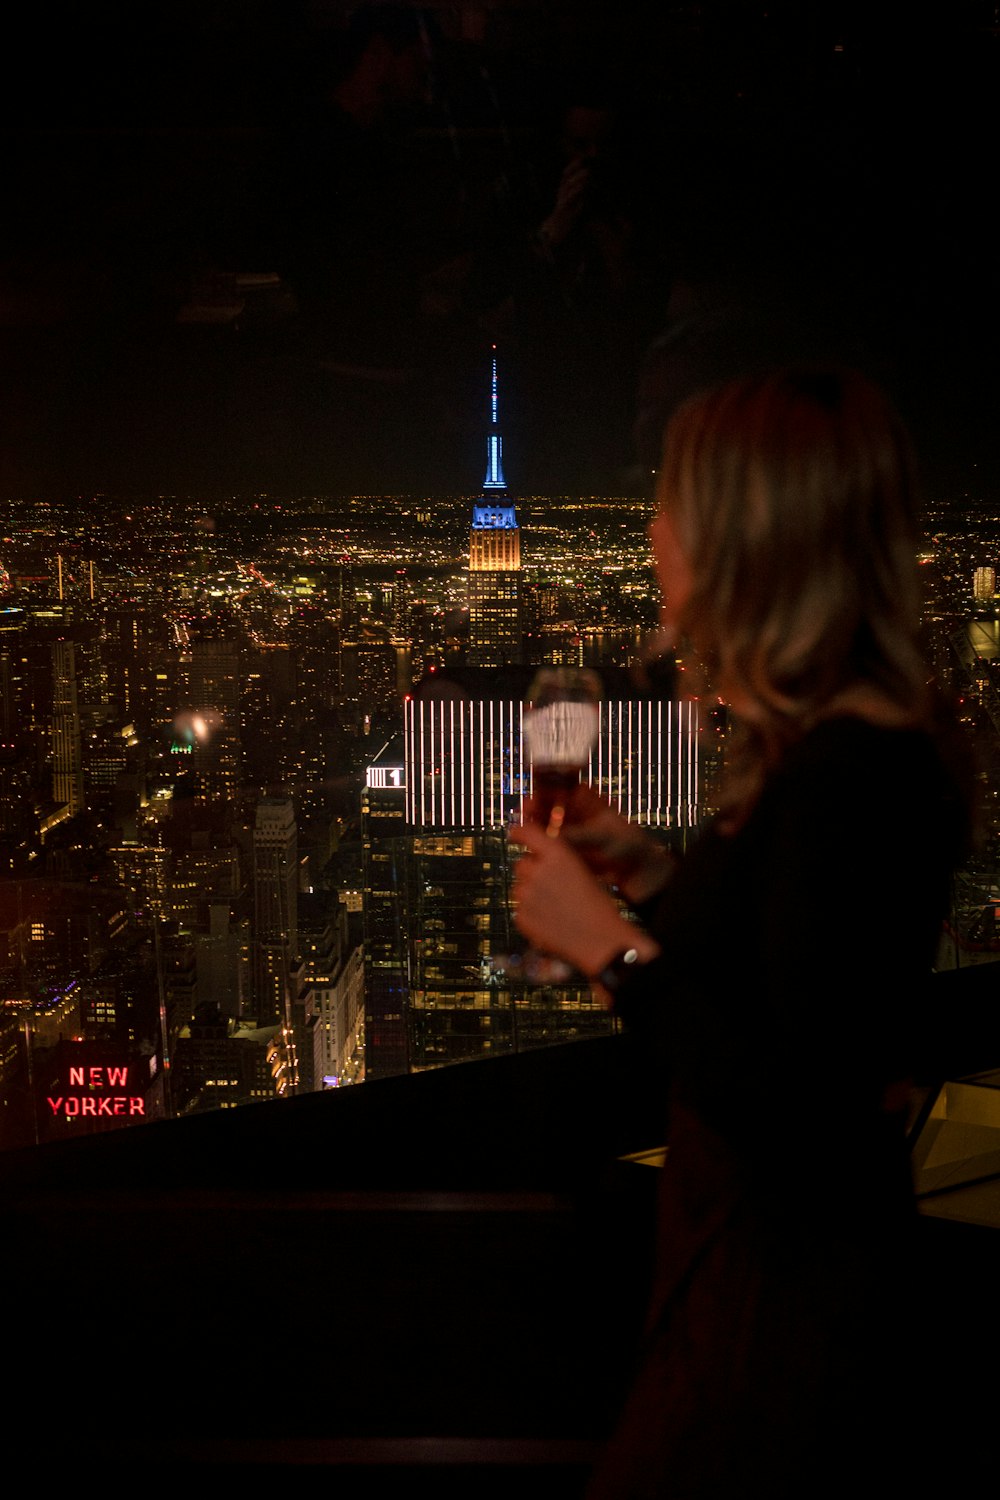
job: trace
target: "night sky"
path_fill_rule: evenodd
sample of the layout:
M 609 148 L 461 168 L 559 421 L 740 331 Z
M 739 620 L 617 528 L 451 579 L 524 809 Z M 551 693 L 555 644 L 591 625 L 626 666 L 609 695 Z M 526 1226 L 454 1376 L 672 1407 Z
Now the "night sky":
M 481 478 L 485 383 L 491 341 L 500 345 L 507 479 L 520 492 L 637 492 L 644 487 L 652 415 L 695 384 L 757 359 L 806 354 L 856 359 L 889 384 L 915 431 L 930 492 L 992 497 L 1000 483 L 996 357 L 1000 319 L 995 240 L 998 38 L 993 5 L 939 3 L 919 14 L 903 4 L 665 4 L 654 21 L 642 6 L 599 4 L 439 8 L 431 36 L 431 101 L 396 110 L 375 135 L 332 130 L 325 98 L 344 67 L 342 5 L 230 3 L 150 7 L 126 23 L 117 8 L 54 6 L 13 28 L 3 103 L 5 230 L 0 254 L 1 494 L 6 497 L 143 490 L 190 493 L 473 490 Z M 559 182 L 565 104 L 584 100 L 611 119 L 586 247 L 551 276 L 535 255 L 534 231 L 552 210 Z M 658 338 L 663 350 L 639 397 L 639 377 Z M 246 276 L 280 272 L 282 281 L 247 285 Z

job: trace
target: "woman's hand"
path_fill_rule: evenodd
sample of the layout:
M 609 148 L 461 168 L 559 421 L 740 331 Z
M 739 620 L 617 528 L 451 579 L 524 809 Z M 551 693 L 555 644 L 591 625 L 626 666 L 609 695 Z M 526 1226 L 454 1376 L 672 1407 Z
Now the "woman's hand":
M 673 858 L 664 846 L 618 813 L 585 782 L 573 790 L 561 836 L 575 849 L 589 869 L 608 885 L 615 885 L 629 905 L 637 905 L 657 894 L 669 880 L 673 867 Z
M 522 845 L 527 853 L 518 861 L 515 880 L 516 924 L 524 936 L 539 949 L 564 959 L 588 977 L 596 977 L 619 952 L 635 946 L 642 961 L 654 957 L 659 951 L 656 941 L 621 915 L 614 901 L 564 837 L 549 837 L 541 826 L 528 822 L 510 829 L 510 841 Z

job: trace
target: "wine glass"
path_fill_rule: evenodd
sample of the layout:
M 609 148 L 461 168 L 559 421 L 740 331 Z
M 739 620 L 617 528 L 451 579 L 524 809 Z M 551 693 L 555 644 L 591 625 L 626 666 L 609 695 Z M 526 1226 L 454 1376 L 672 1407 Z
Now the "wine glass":
M 522 723 L 522 732 L 531 772 L 532 819 L 543 825 L 548 836 L 557 837 L 566 818 L 573 789 L 582 779 L 599 732 L 600 679 L 592 670 L 580 668 L 547 668 L 539 671 L 529 688 Z
M 597 673 L 585 668 L 542 668 L 536 675 L 527 694 L 522 722 L 523 741 L 531 777 L 531 820 L 543 826 L 548 837 L 558 837 L 570 814 L 571 795 L 586 771 L 590 755 L 599 735 L 601 683 Z M 574 974 L 570 965 L 531 946 L 522 955 L 509 955 L 503 967 L 521 973 L 528 982 L 539 984 L 565 983 Z

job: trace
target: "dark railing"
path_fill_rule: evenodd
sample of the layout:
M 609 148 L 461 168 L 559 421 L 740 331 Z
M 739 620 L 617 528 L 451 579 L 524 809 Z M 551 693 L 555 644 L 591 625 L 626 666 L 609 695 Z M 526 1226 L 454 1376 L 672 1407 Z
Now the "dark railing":
M 637 1063 L 627 1038 L 608 1037 L 295 1099 L 146 1126 L 0 1157 L 9 1433 L 53 1479 L 141 1483 L 155 1468 L 199 1489 L 274 1470 L 286 1487 L 335 1469 L 339 1494 L 393 1494 L 430 1475 L 439 1494 L 512 1495 L 534 1473 L 552 1496 L 580 1495 L 591 1458 L 611 1423 L 638 1338 L 649 1279 L 656 1170 L 633 1159 L 662 1142 L 662 1102 L 635 1085 Z M 915 1372 L 914 1400 L 926 1398 L 941 1417 L 940 1353 L 963 1384 L 958 1453 L 968 1450 L 968 1420 L 994 1409 L 967 1362 L 999 1333 L 994 1286 L 999 1244 L 986 1210 L 962 1211 L 959 1193 L 976 1193 L 1000 1221 L 1000 1181 L 993 1179 L 924 1200 L 921 1231 L 927 1258 L 927 1371 Z M 925 1022 L 932 1049 L 922 1082 L 931 1102 L 942 1079 L 1000 1064 L 997 975 L 982 968 L 934 982 L 941 1015 Z

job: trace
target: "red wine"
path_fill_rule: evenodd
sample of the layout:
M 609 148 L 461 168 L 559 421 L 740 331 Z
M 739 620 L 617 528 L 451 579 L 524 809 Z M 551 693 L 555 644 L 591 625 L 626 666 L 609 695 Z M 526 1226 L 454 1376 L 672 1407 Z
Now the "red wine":
M 563 766 L 540 766 L 536 764 L 533 770 L 533 791 L 534 819 L 548 829 L 553 823 L 555 814 L 556 832 L 566 819 L 566 808 L 574 788 L 579 784 L 584 768 Z

